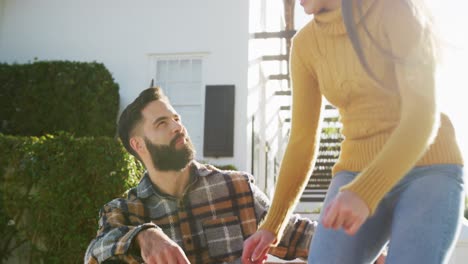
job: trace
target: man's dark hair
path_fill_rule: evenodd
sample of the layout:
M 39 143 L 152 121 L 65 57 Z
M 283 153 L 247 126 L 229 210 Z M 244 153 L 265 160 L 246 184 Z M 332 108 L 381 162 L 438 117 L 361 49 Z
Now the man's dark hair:
M 133 131 L 142 120 L 142 111 L 150 102 L 158 100 L 169 102 L 168 98 L 164 94 L 160 87 L 152 87 L 142 91 L 136 99 L 130 104 L 125 108 L 120 116 L 118 123 L 118 131 L 119 137 L 126 150 L 140 160 L 141 160 L 137 153 L 131 148 L 129 140 L 132 135 Z

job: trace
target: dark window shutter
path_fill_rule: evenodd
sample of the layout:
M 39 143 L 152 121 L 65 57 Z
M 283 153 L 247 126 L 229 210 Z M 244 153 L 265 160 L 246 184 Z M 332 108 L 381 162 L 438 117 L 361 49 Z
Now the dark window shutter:
M 233 157 L 234 132 L 234 121 L 235 85 L 206 85 L 205 107 L 204 140 L 204 156 L 217 157 Z

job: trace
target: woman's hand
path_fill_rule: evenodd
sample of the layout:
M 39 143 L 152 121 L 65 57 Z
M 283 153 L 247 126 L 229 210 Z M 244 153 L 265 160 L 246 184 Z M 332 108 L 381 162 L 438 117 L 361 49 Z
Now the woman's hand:
M 267 257 L 267 253 L 271 246 L 275 243 L 276 239 L 275 235 L 268 231 L 260 229 L 246 240 L 244 243 L 244 248 L 242 256 L 242 263 L 246 264 L 255 263 L 263 263 Z
M 346 233 L 350 235 L 354 235 L 359 229 L 369 216 L 369 209 L 363 200 L 353 192 L 347 191 L 346 190 L 339 193 L 333 200 L 326 208 L 323 216 L 322 223 L 325 228 L 330 228 L 337 229 L 342 228 Z

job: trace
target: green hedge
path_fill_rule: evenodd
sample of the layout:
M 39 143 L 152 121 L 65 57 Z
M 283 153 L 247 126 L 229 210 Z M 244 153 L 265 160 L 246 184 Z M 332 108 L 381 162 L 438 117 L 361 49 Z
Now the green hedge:
M 33 250 L 28 254 L 33 254 L 36 262 L 41 259 L 46 263 L 81 263 L 87 246 L 96 233 L 97 228 L 98 212 L 102 205 L 114 198 L 122 196 L 127 189 L 137 184 L 143 170 L 141 164 L 128 154 L 117 140 L 107 137 L 86 137 L 76 138 L 69 134 L 63 133 L 55 136 L 48 135 L 40 137 L 17 137 L 0 135 L 0 172 L 3 180 L 0 185 L 3 205 L 0 209 L 0 231 L 3 235 L 0 255 L 6 257 L 13 246 L 13 241 L 20 242 L 24 239 L 32 242 Z M 7 246 L 8 234 L 15 237 Z
M 108 71 L 103 64 L 65 61 L 41 61 L 28 64 L 0 64 L 0 133 L 13 135 L 40 136 L 47 134 L 54 134 L 60 131 L 67 131 L 78 136 L 114 136 L 116 132 L 116 122 L 119 106 L 119 88 Z
M 468 193 L 465 199 L 465 207 L 464 216 L 468 221 Z

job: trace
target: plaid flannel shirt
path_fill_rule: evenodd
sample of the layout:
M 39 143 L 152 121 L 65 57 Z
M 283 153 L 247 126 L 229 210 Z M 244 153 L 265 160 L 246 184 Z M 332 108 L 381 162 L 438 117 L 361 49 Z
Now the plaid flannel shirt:
M 145 174 L 138 186 L 129 191 L 127 199 L 116 199 L 105 205 L 100 211 L 99 229 L 96 238 L 89 244 L 85 257 L 85 263 L 121 262 L 132 263 L 143 263 L 140 252 L 133 240 L 139 231 L 149 228 L 159 228 L 182 248 L 191 263 L 240 263 L 243 246 L 243 241 L 256 231 L 260 220 L 264 217 L 270 203 L 266 195 L 253 184 L 253 178 L 250 174 L 234 171 L 221 171 L 209 165 L 203 165 L 193 161 L 191 165 L 191 181 L 181 199 L 163 194 L 154 187 L 150 180 L 149 176 Z M 308 248 L 317 223 L 293 214 L 290 219 L 282 239 L 277 247 L 271 249 L 269 253 L 284 259 L 293 259 L 297 257 L 306 258 L 308 254 Z

